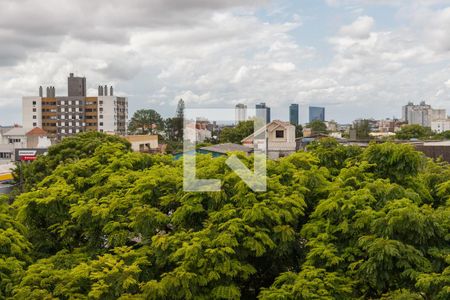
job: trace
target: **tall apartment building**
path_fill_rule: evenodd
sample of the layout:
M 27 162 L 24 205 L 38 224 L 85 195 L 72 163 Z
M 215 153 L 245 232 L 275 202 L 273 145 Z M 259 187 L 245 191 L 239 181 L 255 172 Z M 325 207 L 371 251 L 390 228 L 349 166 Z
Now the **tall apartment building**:
M 47 87 L 45 98 L 42 87 L 39 88 L 39 97 L 22 97 L 23 127 L 28 128 L 40 127 L 48 133 L 50 137 L 58 139 L 81 132 L 90 131 L 96 131 L 115 134 L 126 135 L 127 131 L 128 107 L 128 99 L 125 97 L 120 97 L 114 96 L 113 86 L 109 87 L 109 96 L 108 93 L 108 86 L 98 86 L 98 96 L 86 96 L 86 78 L 82 77 L 75 77 L 72 72 L 68 78 L 68 96 L 56 96 L 55 87 Z
M 297 126 L 299 123 L 299 105 L 297 104 L 291 104 L 289 108 L 289 115 L 290 123 L 293 125 Z
M 309 109 L 309 120 L 310 124 L 312 121 L 318 120 L 324 122 L 325 120 L 325 108 L 323 107 L 314 107 L 310 106 Z
M 271 111 L 270 107 L 266 106 L 266 103 L 264 102 L 260 102 L 262 103 L 256 104 L 255 109 L 256 107 L 256 117 L 261 120 L 265 121 L 265 124 L 269 124 L 271 121 Z
M 409 124 L 417 124 L 426 127 L 431 127 L 431 122 L 439 120 L 447 119 L 446 109 L 434 109 L 423 101 L 418 105 L 413 104 L 415 103 L 410 102 L 405 106 L 403 106 L 402 111 L 402 119 Z
M 243 104 L 237 104 L 235 107 L 235 120 L 236 124 L 247 120 L 247 105 Z

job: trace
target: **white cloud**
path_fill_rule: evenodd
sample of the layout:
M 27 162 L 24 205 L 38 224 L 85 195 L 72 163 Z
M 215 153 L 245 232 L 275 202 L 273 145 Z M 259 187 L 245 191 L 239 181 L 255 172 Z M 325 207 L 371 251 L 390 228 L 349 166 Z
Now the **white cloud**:
M 373 18 L 368 16 L 359 16 L 352 24 L 345 26 L 343 26 L 340 30 L 340 34 L 344 36 L 347 36 L 352 38 L 363 39 L 369 38 L 371 30 L 373 29 L 375 22 Z
M 270 66 L 273 70 L 281 72 L 287 72 L 295 70 L 296 68 L 295 64 L 294 64 L 291 62 L 278 62 L 276 63 L 272 63 Z
M 171 0 L 94 1 L 36 1 L 24 0 L 12 1 L 0 0 L 8 5 L 0 13 L 0 89 L 0 122 L 11 115 L 2 114 L 6 109 L 13 108 L 20 114 L 20 96 L 35 95 L 39 85 L 55 85 L 58 94 L 65 94 L 67 73 L 74 72 L 87 77 L 90 91 L 95 91 L 96 84 L 114 84 L 118 95 L 125 94 L 129 96 L 131 110 L 143 107 L 153 107 L 164 113 L 173 114 L 176 103 L 181 96 L 190 106 L 227 107 L 241 101 L 250 105 L 258 101 L 265 101 L 273 107 L 287 107 L 289 102 L 323 105 L 348 105 L 347 111 L 342 114 L 342 119 L 353 118 L 352 111 L 359 107 L 369 114 L 390 116 L 394 113 L 399 114 L 399 108 L 405 101 L 426 99 L 442 106 L 450 99 L 449 87 L 450 69 L 450 36 L 446 34 L 450 25 L 450 8 L 432 7 L 424 2 L 394 1 L 400 26 L 386 26 L 381 18 L 372 16 L 365 7 L 375 1 L 334 0 L 327 2 L 334 7 L 345 5 L 351 22 L 317 17 L 320 22 L 328 22 L 325 27 L 334 26 L 334 34 L 325 37 L 312 26 L 303 20 L 303 14 L 284 7 L 268 18 L 261 18 L 258 5 L 267 1 L 228 0 L 224 1 L 196 0 L 179 1 Z M 315 50 L 312 44 L 324 47 Z M 20 116 L 9 120 L 20 120 Z

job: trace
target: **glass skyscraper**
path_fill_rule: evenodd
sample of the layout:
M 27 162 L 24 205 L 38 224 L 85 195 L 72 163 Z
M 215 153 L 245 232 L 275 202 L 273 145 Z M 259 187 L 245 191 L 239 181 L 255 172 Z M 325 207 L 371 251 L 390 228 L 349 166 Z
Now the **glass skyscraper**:
M 310 123 L 315 120 L 318 120 L 324 122 L 325 120 L 325 108 L 323 107 L 314 107 L 310 106 L 309 109 L 309 121 Z
M 289 119 L 291 124 L 296 126 L 297 125 L 299 124 L 299 105 L 297 104 L 291 104 L 289 108 Z

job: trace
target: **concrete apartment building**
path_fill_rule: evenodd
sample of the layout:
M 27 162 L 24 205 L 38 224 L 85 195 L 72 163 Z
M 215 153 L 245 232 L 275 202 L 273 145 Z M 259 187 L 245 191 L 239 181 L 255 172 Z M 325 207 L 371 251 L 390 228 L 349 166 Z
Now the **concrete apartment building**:
M 431 127 L 431 123 L 434 121 L 447 119 L 446 109 L 434 109 L 423 101 L 418 105 L 413 104 L 415 103 L 410 102 L 405 106 L 403 106 L 402 111 L 402 119 L 409 124 L 415 124 L 420 125 L 426 127 Z
M 239 123 L 247 120 L 247 105 L 243 104 L 240 103 L 235 106 L 235 123 L 237 124 Z
M 68 78 L 68 96 L 56 96 L 55 87 L 47 87 L 45 97 L 43 94 L 43 88 L 39 87 L 39 97 L 22 97 L 23 125 L 24 128 L 33 128 L 37 127 L 41 128 L 48 133 L 50 137 L 59 140 L 66 136 L 87 131 L 96 131 L 114 134 L 126 135 L 127 131 L 128 107 L 128 99 L 125 97 L 118 97 L 114 95 L 113 87 L 103 86 L 98 86 L 98 96 L 87 96 L 86 77 L 75 77 L 72 72 Z
M 256 118 L 264 122 L 267 124 L 271 122 L 271 108 L 267 106 L 265 102 L 261 102 L 261 103 L 255 105 L 256 113 Z

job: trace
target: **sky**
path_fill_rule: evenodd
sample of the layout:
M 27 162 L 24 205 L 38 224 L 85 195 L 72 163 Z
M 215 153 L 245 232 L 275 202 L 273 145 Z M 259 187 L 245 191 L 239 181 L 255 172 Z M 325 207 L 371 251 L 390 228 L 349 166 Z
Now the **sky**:
M 307 106 L 325 106 L 327 119 L 347 123 L 358 118 L 384 118 L 401 117 L 401 106 L 409 102 L 428 101 L 433 107 L 450 109 L 450 0 L 359 0 L 147 0 L 0 0 L 0 125 L 21 124 L 21 96 L 38 96 L 38 86 L 54 85 L 58 96 L 67 95 L 67 77 L 70 72 L 87 77 L 88 95 L 96 96 L 98 85 L 114 85 L 115 95 L 128 97 L 130 114 L 141 108 L 153 108 L 165 117 L 174 115 L 178 99 L 183 98 L 190 108 L 232 108 L 238 103 L 245 103 L 250 107 L 259 102 L 266 102 L 272 109 L 273 118 L 287 120 L 289 103 L 300 103 L 300 122 L 307 122 Z

